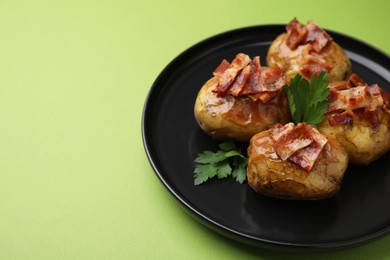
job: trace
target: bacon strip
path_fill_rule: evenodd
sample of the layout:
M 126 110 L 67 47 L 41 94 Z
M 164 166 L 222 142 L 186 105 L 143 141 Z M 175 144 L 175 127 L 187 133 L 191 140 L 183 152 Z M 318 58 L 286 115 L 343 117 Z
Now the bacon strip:
M 256 56 L 252 61 L 247 55 L 240 53 L 236 57 L 231 64 L 224 60 L 222 62 L 212 74 L 218 79 L 218 85 L 213 91 L 217 93 L 239 96 L 247 95 L 255 101 L 260 100 L 263 102 L 267 102 L 278 93 L 281 88 L 286 84 L 281 69 L 275 68 L 262 67 L 260 63 L 260 57 Z
M 241 54 L 236 55 L 235 59 L 232 62 L 223 73 L 217 74 L 217 76 L 219 83 L 217 87 L 218 92 L 223 92 L 227 90 L 227 89 L 234 81 L 238 73 L 245 67 L 246 67 L 251 60 L 247 55 L 243 54 L 239 53 Z M 223 67 L 226 65 L 222 65 Z M 217 68 L 218 69 L 221 65 Z
M 331 126 L 346 124 L 352 122 L 357 119 L 364 119 L 372 128 L 377 126 L 381 123 L 383 111 L 389 113 L 389 94 L 387 93 L 376 84 L 370 86 L 356 74 L 352 74 L 347 81 L 332 83 L 330 86 L 331 91 L 328 100 L 328 107 L 326 114 L 330 115 L 328 121 Z
M 251 66 L 249 65 L 245 67 L 238 75 L 231 86 L 227 89 L 226 93 L 234 96 L 238 96 L 240 92 L 241 92 L 249 78 L 251 71 Z
M 223 74 L 230 65 L 230 63 L 225 59 L 223 60 L 222 60 L 221 64 L 214 70 L 213 75 L 219 77 Z
M 288 34 L 288 36 L 286 40 L 286 43 L 289 48 L 293 50 L 295 49 L 305 41 L 307 33 L 307 28 L 302 24 L 295 18 L 286 26 L 286 30 Z
M 317 53 L 321 51 L 322 49 L 326 47 L 327 44 L 333 40 L 332 37 L 316 24 L 315 23 L 310 21 L 306 26 L 308 33 L 306 38 L 306 42 L 311 44 L 313 48 Z
M 261 57 L 258 56 L 254 57 L 252 62 L 249 65 L 251 69 L 250 71 L 250 75 L 251 75 L 248 79 L 246 86 L 242 88 L 241 95 L 260 93 L 264 90 L 263 89 L 260 82 L 261 72 L 262 67 L 261 66 L 260 62 L 260 58 Z
M 313 53 L 312 54 L 309 47 L 309 51 L 303 55 L 302 66 L 301 64 L 300 70 L 301 74 L 307 78 L 311 78 L 312 74 L 318 76 L 322 71 L 326 71 L 329 72 L 332 68 L 326 61 L 325 59 L 317 54 Z
M 305 125 L 301 124 L 295 127 L 293 123 L 286 124 L 287 125 L 277 129 L 277 133 L 273 134 L 274 143 L 273 148 L 274 146 L 275 151 L 281 159 L 285 161 L 290 157 L 298 150 L 310 145 L 312 141 L 309 136 L 307 131 L 305 131 Z
M 332 116 L 328 119 L 329 123 L 331 126 L 335 126 L 349 123 L 354 121 L 354 115 L 348 112 L 343 112 L 339 114 L 336 114 Z
M 360 76 L 354 73 L 349 77 L 349 78 L 347 82 L 347 88 L 351 88 L 359 86 L 364 86 L 368 84 L 363 80 L 363 78 L 362 80 Z
M 310 44 L 315 52 L 319 53 L 324 48 L 333 40 L 331 36 L 327 33 L 315 23 L 311 21 L 308 22 L 306 26 L 301 23 L 295 18 L 286 26 L 287 35 L 286 44 L 292 50 L 296 49 L 299 45 L 303 45 Z
M 272 138 L 274 141 L 273 147 L 276 153 L 283 161 L 290 160 L 308 172 L 311 170 L 314 164 L 326 143 L 327 143 L 327 139 L 312 126 L 305 123 L 300 123 L 295 127 L 293 123 L 289 123 L 283 126 L 279 124 L 272 128 Z
M 323 148 L 327 142 L 327 140 L 323 135 L 319 135 L 315 134 L 313 136 L 314 140 L 317 136 L 319 137 L 308 146 L 300 150 L 299 150 L 290 157 L 289 160 L 302 167 L 305 171 L 309 172 L 312 168 L 313 167 L 315 162 L 322 151 Z
M 369 106 L 369 99 L 367 94 L 369 94 L 368 90 L 368 86 L 360 86 L 344 90 L 340 90 L 332 93 L 332 102 L 329 103 L 327 113 L 335 111 L 344 110 L 351 110 L 355 109 Z

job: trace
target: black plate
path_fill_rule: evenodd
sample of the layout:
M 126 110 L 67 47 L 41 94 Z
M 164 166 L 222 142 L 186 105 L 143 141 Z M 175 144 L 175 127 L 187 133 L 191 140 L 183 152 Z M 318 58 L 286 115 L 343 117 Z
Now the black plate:
M 267 198 L 257 194 L 245 183 L 241 185 L 233 180 L 212 180 L 200 186 L 194 186 L 193 181 L 194 160 L 199 152 L 206 150 L 217 150 L 217 144 L 201 131 L 194 118 L 193 108 L 197 93 L 202 85 L 212 76 L 212 71 L 218 66 L 222 59 L 232 60 L 237 53 L 242 52 L 252 57 L 260 54 L 262 64 L 266 63 L 265 59 L 269 45 L 285 28 L 281 25 L 251 27 L 230 31 L 213 37 L 199 43 L 182 53 L 166 67 L 153 84 L 146 101 L 143 113 L 142 126 L 144 146 L 152 167 L 163 184 L 188 211 L 205 225 L 227 236 L 242 242 L 263 247 L 283 249 L 319 249 L 340 248 L 360 244 L 388 233 L 390 229 L 390 152 L 368 167 L 349 166 L 340 191 L 334 198 L 320 201 L 289 201 Z M 389 56 L 362 42 L 341 34 L 327 30 L 345 50 L 353 63 L 353 71 L 357 73 L 370 84 L 376 83 L 388 91 L 390 87 L 390 61 Z

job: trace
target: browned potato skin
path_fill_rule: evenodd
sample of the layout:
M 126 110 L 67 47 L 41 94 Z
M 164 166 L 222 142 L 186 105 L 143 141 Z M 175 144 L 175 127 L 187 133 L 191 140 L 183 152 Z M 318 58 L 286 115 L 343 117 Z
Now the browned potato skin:
M 300 73 L 300 66 L 299 61 L 302 57 L 302 50 L 305 46 L 300 46 L 295 50 L 290 50 L 288 46 L 286 45 L 287 33 L 283 33 L 276 38 L 272 43 L 268 51 L 267 58 L 267 66 L 272 67 L 279 67 L 285 72 L 285 76 L 288 81 L 298 73 Z M 331 81 L 339 81 L 346 80 L 350 75 L 352 71 L 351 63 L 348 57 L 342 48 L 336 43 L 333 41 L 318 54 L 324 58 L 328 65 L 332 68 L 328 74 L 328 79 Z
M 239 141 L 249 141 L 252 136 L 259 132 L 270 128 L 277 123 L 285 124 L 290 121 L 291 116 L 288 106 L 287 100 L 284 93 L 282 92 L 267 103 L 263 103 L 260 101 L 254 101 L 248 97 L 220 96 L 212 91 L 218 84 L 218 80 L 214 77 L 207 81 L 199 92 L 195 103 L 194 110 L 195 117 L 200 127 L 215 140 L 224 140 L 233 139 Z
M 272 142 L 270 130 L 256 134 L 252 137 L 248 151 L 247 182 L 257 192 L 263 195 L 273 197 L 285 199 L 306 200 L 315 200 L 328 198 L 333 196 L 339 191 L 344 174 L 348 164 L 348 156 L 343 146 L 332 138 L 328 138 L 328 141 L 315 163 L 311 171 L 307 172 L 297 165 L 289 160 L 283 161 L 277 156 L 272 147 Z
M 330 126 L 327 119 L 323 120 L 318 126 L 318 129 L 322 134 L 336 138 L 346 149 L 349 156 L 350 163 L 361 165 L 368 165 L 379 158 L 390 149 L 390 137 L 389 122 L 390 116 L 384 112 L 382 123 L 378 127 L 372 128 L 363 120 L 355 120 L 354 122 L 347 124 L 335 126 Z

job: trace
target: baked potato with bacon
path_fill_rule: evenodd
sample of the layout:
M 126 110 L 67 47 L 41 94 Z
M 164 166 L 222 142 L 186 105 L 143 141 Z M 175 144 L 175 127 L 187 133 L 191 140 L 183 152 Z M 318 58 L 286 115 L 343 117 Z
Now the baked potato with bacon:
M 230 63 L 224 59 L 213 73 L 214 77 L 207 81 L 200 90 L 195 101 L 194 112 L 197 121 L 202 130 L 211 136 L 214 140 L 223 140 L 232 139 L 240 141 L 248 141 L 256 133 L 270 128 L 277 123 L 287 123 L 291 118 L 286 97 L 282 90 L 285 83 L 282 71 L 278 68 L 274 68 L 262 67 L 258 56 L 252 59 L 247 55 L 241 53 L 236 55 L 235 59 Z
M 369 85 L 356 74 L 352 74 L 348 81 L 336 82 L 330 83 L 330 94 L 328 98 L 328 108 L 325 114 L 325 118 L 318 126 L 318 130 L 325 135 L 332 136 L 345 146 L 352 164 L 367 165 L 379 158 L 390 149 L 390 109 L 390 103 L 389 94 L 382 89 L 377 84 Z
M 343 146 L 331 137 L 326 137 L 320 133 L 312 126 L 305 123 L 300 123 L 294 127 L 293 123 L 289 123 L 283 126 L 279 124 L 271 129 L 258 133 L 251 138 L 248 152 L 247 179 L 248 183 L 254 190 L 262 195 L 286 199 L 311 200 L 322 199 L 330 197 L 336 194 L 339 190 L 346 169 L 348 164 L 348 156 Z
M 314 74 L 318 75 L 322 71 L 326 71 L 330 81 L 341 81 L 347 79 L 351 72 L 352 68 L 350 60 L 344 51 L 337 43 L 333 41 L 332 37 L 315 23 L 310 21 L 305 25 L 301 24 L 297 19 L 293 19 L 286 27 L 286 32 L 278 36 L 272 43 L 268 51 L 267 58 L 267 65 L 273 68 L 277 67 L 283 70 L 288 81 L 298 73 L 308 79 Z

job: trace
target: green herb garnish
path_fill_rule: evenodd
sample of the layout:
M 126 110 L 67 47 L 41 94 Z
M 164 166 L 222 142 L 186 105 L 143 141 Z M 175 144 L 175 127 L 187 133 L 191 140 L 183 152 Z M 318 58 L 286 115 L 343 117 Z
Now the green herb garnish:
M 298 73 L 290 82 L 290 87 L 285 86 L 284 91 L 287 96 L 293 121 L 296 125 L 300 122 L 306 122 L 307 124 L 311 124 L 315 126 L 323 120 L 323 115 L 326 110 L 328 105 L 327 100 L 330 90 L 328 87 L 329 81 L 326 72 L 322 72 L 317 76 L 313 75 L 310 83 L 304 78 L 302 78 Z
M 194 173 L 194 184 L 199 185 L 216 176 L 220 179 L 227 178 L 230 174 L 235 178 L 237 182 L 242 183 L 246 180 L 246 166 L 249 159 L 241 153 L 241 149 L 237 147 L 235 143 L 231 141 L 228 142 L 224 142 L 219 144 L 219 148 L 221 149 L 216 152 L 206 151 L 199 154 L 195 161 L 196 167 Z

